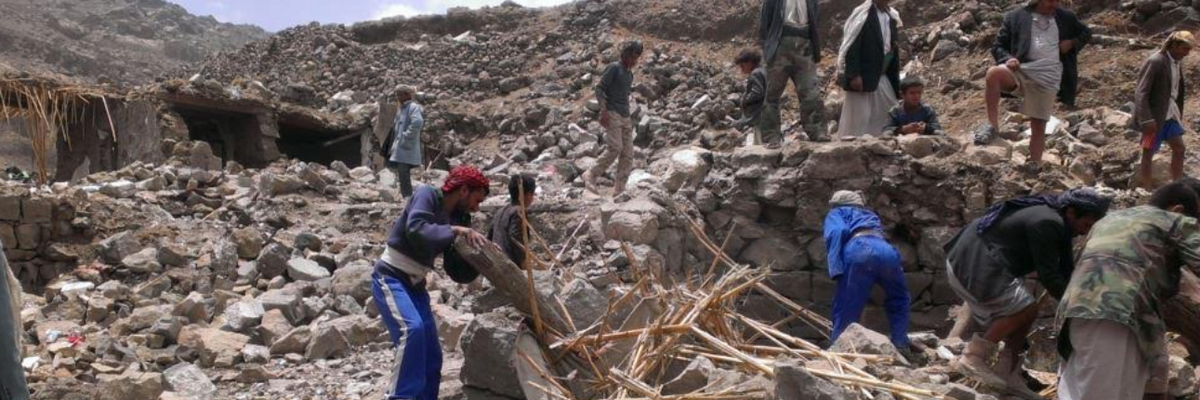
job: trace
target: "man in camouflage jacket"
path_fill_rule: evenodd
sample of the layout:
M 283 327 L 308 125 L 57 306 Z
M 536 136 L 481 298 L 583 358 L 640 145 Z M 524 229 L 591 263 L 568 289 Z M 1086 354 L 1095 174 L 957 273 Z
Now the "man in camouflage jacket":
M 1166 326 L 1159 313 L 1162 302 L 1176 294 L 1182 266 L 1200 273 L 1200 233 L 1195 216 L 1199 215 L 1197 194 L 1185 184 L 1177 182 L 1161 188 L 1152 195 L 1150 205 L 1110 213 L 1093 227 L 1059 307 L 1056 322 L 1059 352 L 1065 360 L 1060 369 L 1059 400 L 1143 399 L 1153 368 L 1164 361 Z

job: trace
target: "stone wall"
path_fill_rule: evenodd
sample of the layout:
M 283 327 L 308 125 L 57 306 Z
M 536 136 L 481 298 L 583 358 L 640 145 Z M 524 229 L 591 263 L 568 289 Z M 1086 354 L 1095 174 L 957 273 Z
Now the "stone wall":
M 73 240 L 82 234 L 71 224 L 76 215 L 73 206 L 52 195 L 32 192 L 27 188 L 16 186 L 0 187 L 0 242 L 15 274 L 27 289 L 42 284 L 75 267 L 76 257 L 55 244 Z
M 949 308 L 960 302 L 946 284 L 942 246 L 968 221 L 981 214 L 991 202 L 1033 191 L 1058 190 L 1081 185 L 1079 181 L 1053 166 L 1039 173 L 1025 172 L 1009 162 L 1014 151 L 1011 146 L 964 147 L 947 138 L 907 137 L 898 139 L 829 143 L 792 143 L 779 150 L 757 146 L 721 153 L 690 147 L 661 152 L 658 160 L 652 160 L 647 173 L 635 173 L 630 184 L 636 186 L 634 199 L 607 205 L 602 209 L 606 238 L 649 247 L 654 253 L 646 259 L 661 259 L 668 268 L 684 275 L 708 267 L 711 258 L 708 250 L 694 242 L 670 203 L 685 204 L 695 220 L 702 216 L 707 234 L 737 261 L 772 270 L 768 284 L 799 303 L 828 317 L 836 284 L 827 274 L 822 228 L 831 194 L 839 189 L 863 191 L 869 206 L 883 219 L 890 241 L 902 254 L 913 307 L 912 330 L 946 330 Z M 750 296 L 746 309 L 765 320 L 777 321 L 790 315 L 765 297 Z M 881 291 L 875 295 L 863 319 L 868 326 L 886 331 Z M 788 327 L 804 336 L 817 336 L 800 321 Z M 664 189 L 670 195 L 654 193 Z

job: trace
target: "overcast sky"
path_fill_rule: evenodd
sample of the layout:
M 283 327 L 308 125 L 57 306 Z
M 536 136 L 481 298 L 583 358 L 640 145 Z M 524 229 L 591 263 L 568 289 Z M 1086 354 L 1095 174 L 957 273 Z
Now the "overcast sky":
M 196 15 L 211 15 L 223 22 L 255 24 L 271 31 L 278 31 L 288 27 L 316 21 L 323 23 L 351 23 L 400 15 L 408 16 L 444 13 L 448 8 L 462 6 L 476 8 L 487 5 L 500 5 L 505 0 L 231 0 L 167 0 L 181 5 Z M 530 7 L 551 6 L 565 3 L 571 0 L 515 0 L 519 4 Z

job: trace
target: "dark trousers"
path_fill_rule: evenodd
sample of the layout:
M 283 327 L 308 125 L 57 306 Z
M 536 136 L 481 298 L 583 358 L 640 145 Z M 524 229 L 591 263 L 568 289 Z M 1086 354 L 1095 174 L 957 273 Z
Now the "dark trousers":
M 408 198 L 412 196 L 413 191 L 411 174 L 411 170 L 417 167 L 412 165 L 400 163 L 394 163 L 390 165 L 396 175 L 396 179 L 403 197 Z

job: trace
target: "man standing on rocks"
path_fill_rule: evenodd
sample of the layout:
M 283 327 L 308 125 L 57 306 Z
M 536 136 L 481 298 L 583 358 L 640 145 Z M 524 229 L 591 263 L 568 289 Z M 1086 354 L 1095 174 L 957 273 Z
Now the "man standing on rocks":
M 1091 39 L 1091 31 L 1073 12 L 1060 8 L 1061 0 L 1031 0 L 1028 4 L 1007 14 L 991 51 L 998 65 L 987 70 L 985 96 L 989 125 L 979 126 L 974 134 L 975 145 L 986 144 L 999 133 L 999 106 L 1002 93 L 1023 98 L 1021 113 L 1031 119 L 1030 164 L 1040 163 L 1045 147 L 1045 129 L 1055 109 L 1055 97 L 1060 92 L 1073 106 L 1077 83 L 1077 54 Z
M 780 147 L 783 142 L 780 102 L 790 80 L 793 84 L 800 100 L 801 120 L 805 133 L 814 141 L 824 141 L 826 136 L 820 82 L 817 72 L 817 66 L 821 58 L 821 45 L 818 32 L 818 0 L 764 0 L 759 19 L 759 37 L 765 58 L 767 79 L 766 92 L 766 105 L 762 114 L 762 140 L 769 147 Z
M 395 173 L 402 195 L 406 198 L 410 198 L 413 193 L 411 173 L 412 169 L 420 167 L 423 163 L 422 153 L 423 149 L 421 135 L 424 124 L 423 107 L 414 100 L 416 90 L 413 86 L 403 85 L 394 90 L 397 100 L 401 105 L 396 115 L 394 126 L 385 142 L 383 152 L 388 156 L 388 163 Z
M 830 200 L 831 212 L 825 217 L 823 228 L 830 276 L 838 283 L 833 305 L 833 329 L 830 340 L 836 341 L 844 330 L 858 321 L 875 285 L 881 286 L 886 294 L 885 306 L 890 324 L 891 342 L 905 355 L 909 348 L 908 332 L 910 296 L 906 283 L 900 253 L 885 239 L 881 219 L 873 212 L 865 207 L 865 201 L 860 193 L 849 191 L 837 191 Z
M 950 287 L 970 308 L 972 316 L 985 332 L 983 336 L 977 335 L 971 339 L 956 365 L 962 373 L 990 386 L 1007 390 L 1012 394 L 1028 398 L 1038 398 L 1025 384 L 1021 367 L 1021 354 L 1027 347 L 1026 338 L 1038 315 L 1037 297 L 1025 286 L 1025 276 L 1036 273 L 1037 279 L 1050 295 L 1057 299 L 1063 297 L 1073 266 L 1072 237 L 1086 235 L 1096 221 L 1104 217 L 1110 205 L 1110 200 L 1091 188 L 1073 189 L 1061 195 L 1042 195 L 1017 198 L 992 206 L 984 216 L 971 222 L 947 244 L 947 280 Z M 987 362 L 996 355 L 1001 341 L 1006 345 L 994 370 Z
M 1186 183 L 1174 182 L 1155 191 L 1147 205 L 1114 212 L 1096 224 L 1089 237 L 1059 306 L 1056 321 L 1059 353 L 1066 360 L 1060 367 L 1059 400 L 1109 400 L 1142 399 L 1149 379 L 1165 370 L 1161 364 L 1167 362 L 1166 324 L 1159 312 L 1164 302 L 1178 293 L 1182 266 L 1200 274 L 1200 234 L 1196 219 L 1200 214 L 1200 198 Z M 1150 393 L 1162 393 L 1164 377 L 1160 375 L 1155 380 L 1161 385 Z
M 20 340 L 21 330 L 20 305 L 21 287 L 14 277 L 3 250 L 3 246 L 0 246 L 0 267 L 4 272 L 4 282 L 0 282 L 0 399 L 24 400 L 30 398 L 21 362 L 21 345 Z
M 387 389 L 387 398 L 394 400 L 437 400 L 441 376 L 442 356 L 436 322 L 432 314 L 429 295 L 425 288 L 425 276 L 433 270 L 435 258 L 443 254 L 443 267 L 452 279 L 460 283 L 471 282 L 478 274 L 452 249 L 456 238 L 464 237 L 474 246 L 490 246 L 486 238 L 470 228 L 470 213 L 478 211 L 479 205 L 489 193 L 489 181 L 477 168 L 460 166 L 453 169 L 440 189 L 423 186 L 418 189 L 391 230 L 384 253 L 376 264 L 372 279 L 373 299 L 395 347 L 395 362 Z
M 1195 37 L 1191 32 L 1179 31 L 1171 35 L 1165 43 L 1162 50 L 1154 54 L 1143 64 L 1134 102 L 1134 122 L 1142 133 L 1142 154 L 1140 168 L 1141 185 L 1148 190 L 1153 186 L 1153 159 L 1164 141 L 1169 144 L 1172 152 L 1171 167 L 1171 176 L 1174 181 L 1182 178 L 1185 152 L 1183 120 L 1182 116 L 1185 102 L 1185 82 L 1180 63 L 1191 51 L 1195 44 Z
M 742 51 L 735 60 L 735 64 L 743 75 L 747 75 L 746 87 L 741 99 L 741 105 L 743 116 L 736 124 L 740 128 L 753 127 L 753 138 L 752 142 L 756 145 L 762 145 L 762 112 L 765 99 L 766 83 L 766 71 L 761 66 L 762 56 L 757 50 L 747 49 Z
M 643 52 L 643 44 L 636 40 L 623 45 L 620 61 L 611 64 L 607 68 L 595 89 L 596 98 L 600 108 L 599 112 L 600 124 L 606 129 L 605 138 L 605 148 L 596 165 L 582 176 L 588 191 L 599 194 L 595 184 L 596 177 L 605 173 L 615 160 L 617 170 L 613 177 L 614 181 L 614 196 L 622 193 L 633 167 L 633 158 L 635 153 L 633 127 L 631 119 L 630 100 L 634 77 L 632 70 L 637 64 Z
M 516 174 L 511 177 L 508 187 L 510 196 L 510 203 L 499 210 L 493 218 L 488 234 L 489 239 L 499 247 L 509 258 L 514 264 L 523 269 L 526 258 L 528 228 L 525 224 L 522 216 L 534 202 L 537 187 L 535 179 L 531 176 L 520 174 Z
M 839 51 L 838 65 L 839 84 L 846 91 L 838 133 L 840 137 L 846 138 L 867 135 L 879 135 L 890 122 L 888 112 L 898 101 L 898 90 L 900 83 L 900 71 L 898 30 L 902 25 L 898 12 L 889 5 L 890 0 L 867 0 L 853 11 L 844 27 L 844 36 Z

